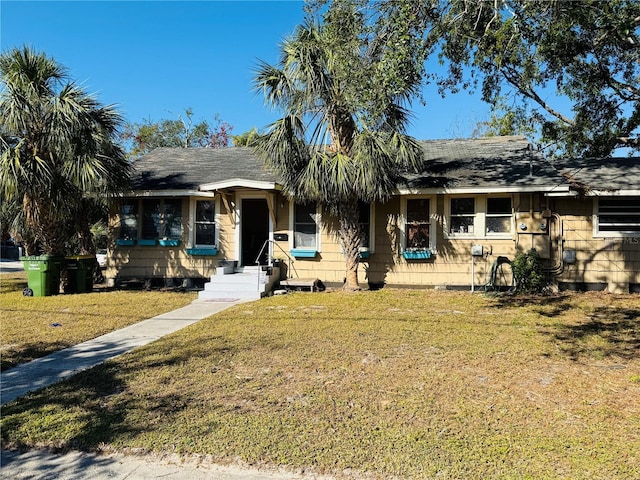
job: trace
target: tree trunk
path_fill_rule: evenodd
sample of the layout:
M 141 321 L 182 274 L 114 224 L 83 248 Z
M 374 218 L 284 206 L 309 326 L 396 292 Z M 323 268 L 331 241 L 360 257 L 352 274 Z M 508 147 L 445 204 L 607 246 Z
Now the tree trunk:
M 88 206 L 84 204 L 84 208 L 81 208 L 76 217 L 76 228 L 80 251 L 79 253 L 82 255 L 95 254 L 95 247 L 87 213 Z
M 346 263 L 346 279 L 343 290 L 354 291 L 360 290 L 358 279 L 358 268 L 360 251 L 361 235 L 359 221 L 359 216 L 358 203 L 357 199 L 353 199 L 347 202 L 342 202 L 339 206 L 339 237 L 344 254 Z
M 26 219 L 28 227 L 34 232 L 38 241 L 39 241 L 44 254 L 55 256 L 64 256 L 65 252 L 65 228 L 59 218 L 59 212 L 55 212 L 55 207 L 45 199 L 36 199 L 29 197 L 25 198 L 26 209 Z

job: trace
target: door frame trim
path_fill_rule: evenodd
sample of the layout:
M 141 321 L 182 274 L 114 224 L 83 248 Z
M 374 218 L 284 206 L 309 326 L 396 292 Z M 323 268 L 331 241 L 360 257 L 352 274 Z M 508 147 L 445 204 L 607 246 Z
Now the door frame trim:
M 243 200 L 248 199 L 257 200 L 264 200 L 267 207 L 268 233 L 268 239 L 270 240 L 267 251 L 268 258 L 271 259 L 273 254 L 273 247 L 272 243 L 273 239 L 274 227 L 269 208 L 268 192 L 244 192 L 242 193 L 236 192 L 236 214 L 237 224 L 236 222 L 235 248 L 238 265 L 242 265 L 242 220 Z

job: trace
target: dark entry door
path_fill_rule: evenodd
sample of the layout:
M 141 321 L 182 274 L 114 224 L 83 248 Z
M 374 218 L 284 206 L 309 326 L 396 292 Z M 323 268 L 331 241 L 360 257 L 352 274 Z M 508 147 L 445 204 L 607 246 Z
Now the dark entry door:
M 256 258 L 265 242 L 269 237 L 269 215 L 267 203 L 265 199 L 242 199 L 241 226 L 241 261 L 242 265 L 247 266 L 255 265 Z M 267 258 L 268 246 L 260 257 L 260 264 L 267 264 Z

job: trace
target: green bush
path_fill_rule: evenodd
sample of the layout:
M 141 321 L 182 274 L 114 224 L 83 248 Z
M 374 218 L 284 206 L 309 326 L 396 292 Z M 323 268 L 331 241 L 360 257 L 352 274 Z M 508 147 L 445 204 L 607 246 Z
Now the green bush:
M 525 253 L 519 252 L 511 263 L 515 282 L 515 288 L 518 293 L 542 293 L 549 284 L 549 276 L 545 271 L 540 257 L 538 253 L 534 248 Z

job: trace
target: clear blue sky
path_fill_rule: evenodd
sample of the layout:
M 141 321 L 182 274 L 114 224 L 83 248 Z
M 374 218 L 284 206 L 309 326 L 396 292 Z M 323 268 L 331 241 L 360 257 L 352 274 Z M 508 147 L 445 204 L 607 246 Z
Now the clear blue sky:
M 264 106 L 262 97 L 252 91 L 252 71 L 258 59 L 273 63 L 278 61 L 278 45 L 303 19 L 302 1 L 52 1 L 0 0 L 0 49 L 4 51 L 27 44 L 52 57 L 67 68 L 71 77 L 97 96 L 102 104 L 116 104 L 128 123 L 177 117 L 189 106 L 193 109 L 195 119 L 212 121 L 216 114 L 233 126 L 233 134 L 239 134 L 254 128 L 263 129 L 279 116 Z M 441 99 L 433 87 L 425 91 L 428 106 L 424 107 L 417 102 L 412 109 L 415 115 L 409 133 L 420 140 L 469 136 L 477 122 L 486 118 L 488 108 L 477 99 L 464 92 Z

